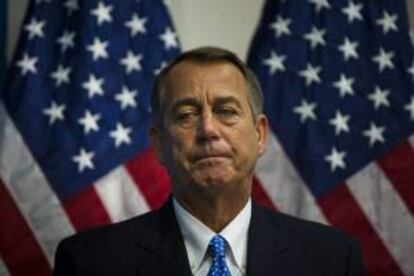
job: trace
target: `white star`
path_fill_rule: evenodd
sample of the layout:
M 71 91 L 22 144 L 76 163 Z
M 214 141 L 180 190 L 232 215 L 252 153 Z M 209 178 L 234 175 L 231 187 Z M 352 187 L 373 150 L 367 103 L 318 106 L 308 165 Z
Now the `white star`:
M 57 44 L 58 42 L 61 46 L 61 51 L 64 52 L 69 48 L 74 47 L 75 44 L 74 43 L 75 32 L 70 32 L 66 30 L 65 30 L 62 36 L 57 39 Z
M 32 18 L 30 23 L 25 25 L 24 30 L 28 32 L 29 34 L 28 36 L 30 40 L 36 37 L 36 36 L 40 38 L 45 36 L 44 35 L 43 29 L 45 25 L 45 21 L 37 21 L 37 19 L 36 18 Z
M 55 86 L 58 87 L 64 83 L 68 83 L 70 82 L 69 77 L 70 72 L 71 74 L 71 68 L 69 67 L 64 68 L 61 64 L 59 64 L 57 69 L 50 74 L 50 77 L 55 80 Z
M 284 55 L 278 55 L 275 51 L 271 51 L 270 57 L 264 60 L 263 59 L 263 64 L 268 65 L 269 67 L 269 74 L 272 75 L 276 72 L 279 71 L 284 72 L 285 70 L 284 61 L 286 60 L 286 56 Z
M 404 107 L 404 109 L 410 113 L 410 119 L 414 121 L 414 96 L 412 96 L 411 99 L 410 103 L 406 104 Z
M 356 41 L 353 42 L 348 39 L 348 37 L 346 37 L 345 36 L 344 43 L 338 46 L 339 51 L 341 51 L 345 60 L 346 61 L 347 61 L 351 58 L 359 59 L 359 56 L 356 49 L 358 46 L 358 42 Z
M 378 55 L 373 57 L 372 60 L 377 63 L 378 63 L 378 68 L 379 72 L 382 72 L 387 68 L 393 69 L 394 67 L 394 63 L 393 65 L 392 58 L 394 57 L 394 53 L 392 51 L 388 52 L 387 52 L 381 47 Z
M 84 117 L 78 119 L 78 123 L 82 125 L 84 128 L 84 133 L 87 134 L 91 131 L 99 131 L 99 129 L 98 122 L 101 117 L 101 116 L 99 113 L 93 114 L 89 111 L 87 110 L 86 109 Z
M 110 132 L 109 136 L 114 139 L 115 145 L 117 148 L 123 144 L 123 143 L 128 144 L 130 144 L 131 143 L 130 132 L 133 130 L 129 127 L 124 127 L 121 123 L 117 123 L 116 129 Z
M 313 26 L 311 31 L 308 33 L 304 35 L 304 39 L 308 40 L 310 42 L 311 46 L 312 50 L 313 49 L 318 45 L 326 45 L 326 43 L 323 37 L 326 32 L 327 31 L 323 29 L 319 29 L 314 26 Z
M 93 98 L 94 95 L 103 95 L 104 93 L 102 86 L 104 82 L 104 80 L 103 78 L 99 79 L 96 78 L 94 74 L 90 74 L 89 76 L 89 80 L 87 82 L 83 82 L 82 85 L 82 87 L 88 91 L 88 94 L 90 98 Z
M 277 16 L 276 21 L 271 24 L 270 27 L 272 29 L 276 32 L 275 33 L 276 38 L 278 38 L 282 36 L 283 34 L 288 35 L 292 34 L 291 33 L 289 28 L 289 24 L 290 26 L 292 20 L 289 18 L 284 18 L 281 16 Z
M 384 143 L 385 141 L 383 134 L 384 130 L 385 132 L 385 127 L 377 127 L 372 121 L 370 127 L 370 128 L 364 131 L 363 132 L 363 136 L 365 136 L 369 138 L 369 143 L 371 148 L 376 142 Z
M 381 90 L 381 88 L 377 86 L 376 86 L 374 92 L 368 95 L 368 99 L 372 101 L 373 101 L 375 110 L 376 109 L 379 109 L 382 105 L 386 107 L 390 107 L 390 103 L 388 99 L 387 98 L 390 92 L 389 90 Z
M 330 163 L 332 173 L 333 172 L 338 168 L 343 169 L 347 168 L 346 167 L 346 164 L 344 160 L 346 153 L 345 151 L 340 152 L 334 147 L 333 147 L 331 152 L 329 155 L 325 156 L 325 160 Z
M 352 86 L 354 82 L 354 78 L 347 78 L 342 72 L 339 80 L 333 83 L 333 86 L 339 90 L 340 94 L 341 97 L 345 97 L 348 93 L 348 95 L 353 95 L 354 93 Z
M 113 18 L 112 20 L 111 12 L 113 8 L 113 6 L 111 5 L 104 6 L 106 5 L 101 1 L 102 2 L 99 2 L 97 7 L 90 12 L 92 15 L 96 16 L 98 24 L 99 25 L 103 24 L 105 22 L 112 22 Z
M 76 0 L 66 0 L 64 4 L 63 4 L 64 6 L 67 10 L 68 15 L 70 15 L 75 11 L 79 9 L 78 1 Z
M 309 103 L 304 99 L 303 98 L 301 105 L 294 107 L 293 112 L 299 114 L 301 123 L 307 122 L 305 121 L 309 119 L 311 120 L 315 120 L 317 119 L 316 116 L 314 109 L 317 107 L 316 103 Z
M 338 135 L 342 132 L 341 131 L 345 132 L 349 132 L 349 129 L 348 122 L 350 118 L 350 116 L 348 115 L 342 115 L 340 111 L 337 111 L 336 114 L 335 118 L 330 119 L 329 122 L 329 123 L 335 127 L 335 134 Z
M 176 33 L 172 31 L 170 27 L 167 27 L 164 33 L 158 37 L 164 42 L 164 46 L 167 50 L 171 48 L 178 48 L 177 34 Z
M 81 172 L 85 170 L 86 169 L 94 169 L 94 165 L 92 161 L 93 157 L 94 159 L 95 153 L 92 151 L 88 152 L 83 148 L 81 148 L 79 154 L 72 157 L 73 162 L 77 163 L 78 165 L 78 171 Z
M 331 6 L 330 5 L 328 1 L 326 0 L 309 0 L 309 2 L 315 5 L 315 10 L 318 12 L 320 12 L 322 8 L 330 9 Z
M 162 62 L 160 65 L 160 67 L 154 70 L 154 75 L 158 75 L 168 64 L 167 62 L 163 61 Z
M 59 121 L 57 120 L 63 121 L 64 119 L 65 118 L 63 113 L 66 107 L 64 104 L 59 105 L 54 101 L 52 101 L 51 106 L 48 108 L 43 109 L 43 113 L 44 115 L 49 116 L 49 124 L 51 125 L 57 121 Z
M 146 33 L 145 23 L 147 22 L 147 18 L 145 17 L 141 18 L 135 13 L 134 13 L 129 21 L 126 21 L 123 25 L 129 28 L 130 28 L 130 33 L 133 38 L 136 34 L 141 33 L 143 34 Z
M 355 4 L 351 1 L 349 1 L 349 5 L 346 7 L 342 9 L 342 11 L 348 18 L 348 23 L 351 24 L 356 19 L 362 21 L 363 19 L 361 12 L 363 5 L 362 3 L 358 4 Z
M 129 106 L 132 107 L 136 107 L 137 105 L 135 98 L 134 98 L 137 94 L 137 90 L 129 90 L 128 87 L 124 86 L 122 88 L 122 92 L 119 93 L 115 95 L 115 100 L 119 101 L 121 105 L 121 109 L 125 109 Z
M 408 69 L 407 67 L 407 71 L 411 76 L 413 81 L 414 79 L 414 61 L 413 59 L 412 64 Z
M 310 86 L 312 83 L 313 82 L 317 83 L 321 83 L 321 80 L 319 76 L 319 72 L 321 71 L 321 67 L 319 66 L 311 66 L 313 65 L 309 63 L 308 62 L 307 67 L 305 70 L 299 71 L 299 76 L 305 78 L 306 86 Z
M 393 15 L 390 14 L 386 11 L 383 12 L 383 16 L 380 20 L 379 18 L 376 22 L 378 26 L 379 25 L 382 26 L 383 33 L 386 35 L 389 31 L 393 30 L 394 31 L 398 31 L 398 28 L 396 24 L 396 21 L 398 18 L 397 14 L 393 14 Z
M 21 68 L 21 73 L 23 76 L 30 72 L 35 74 L 37 71 L 36 64 L 38 60 L 38 57 L 34 56 L 35 57 L 31 57 L 26 53 L 24 53 L 23 58 L 16 63 L 16 66 Z
M 104 58 L 102 59 L 108 58 L 108 53 L 106 49 L 108 46 L 109 42 L 107 41 L 102 41 L 97 37 L 95 37 L 94 40 L 93 44 L 91 44 L 86 47 L 88 51 L 89 51 L 92 53 L 94 62 L 100 58 Z
M 142 55 L 134 55 L 134 53 L 132 51 L 128 50 L 127 54 L 128 55 L 120 60 L 120 64 L 124 65 L 125 67 L 126 73 L 128 74 L 135 70 L 136 71 L 141 71 L 142 68 L 140 62 L 142 58 Z

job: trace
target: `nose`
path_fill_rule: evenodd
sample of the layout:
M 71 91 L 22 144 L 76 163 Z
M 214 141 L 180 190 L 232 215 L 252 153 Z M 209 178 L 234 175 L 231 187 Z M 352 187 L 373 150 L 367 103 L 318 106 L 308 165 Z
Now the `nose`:
M 204 142 L 211 141 L 219 139 L 220 135 L 220 134 L 216 120 L 214 118 L 213 114 L 209 112 L 204 112 L 202 118 L 201 116 L 198 128 L 198 139 L 200 142 Z

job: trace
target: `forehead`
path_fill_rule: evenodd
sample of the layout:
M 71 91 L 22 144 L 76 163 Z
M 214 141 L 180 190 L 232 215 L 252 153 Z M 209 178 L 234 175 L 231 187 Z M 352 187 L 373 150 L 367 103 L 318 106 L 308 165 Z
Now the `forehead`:
M 173 67 L 168 73 L 166 77 L 164 96 L 167 102 L 180 97 L 187 95 L 201 96 L 201 94 L 210 96 L 214 95 L 217 96 L 229 94 L 233 94 L 238 97 L 243 98 L 247 97 L 247 83 L 241 71 L 234 65 L 227 61 L 217 61 L 205 63 L 201 63 L 193 61 L 182 61 Z

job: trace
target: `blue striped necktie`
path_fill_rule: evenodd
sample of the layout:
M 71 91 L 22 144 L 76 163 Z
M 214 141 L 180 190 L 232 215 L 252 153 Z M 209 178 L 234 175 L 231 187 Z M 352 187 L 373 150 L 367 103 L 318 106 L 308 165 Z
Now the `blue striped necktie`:
M 225 255 L 227 244 L 226 240 L 221 236 L 219 235 L 215 235 L 211 240 L 208 247 L 208 254 L 211 256 L 212 260 L 212 264 L 207 275 L 208 276 L 231 276 L 231 274 L 226 264 Z

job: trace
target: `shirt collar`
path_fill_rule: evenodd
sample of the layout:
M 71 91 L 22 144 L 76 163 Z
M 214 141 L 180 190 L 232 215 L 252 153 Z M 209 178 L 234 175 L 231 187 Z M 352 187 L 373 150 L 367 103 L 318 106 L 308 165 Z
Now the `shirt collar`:
M 247 249 L 247 243 L 248 229 L 250 224 L 251 214 L 251 200 L 249 199 L 245 206 L 239 213 L 220 233 L 227 241 L 233 254 L 232 254 L 237 265 L 240 269 L 245 270 L 246 263 Z
M 182 207 L 180 203 L 173 197 L 173 205 L 178 224 L 182 233 L 187 252 L 188 257 L 192 270 L 196 270 L 200 267 L 206 252 L 209 243 L 212 237 L 217 234 L 205 225 L 199 220 Z M 250 199 L 239 213 L 219 234 L 225 238 L 229 245 L 232 254 L 230 254 L 239 268 L 245 271 L 247 251 L 247 241 L 248 229 L 251 217 L 251 199 Z

